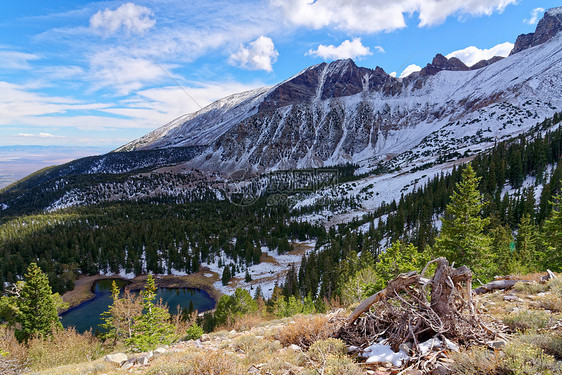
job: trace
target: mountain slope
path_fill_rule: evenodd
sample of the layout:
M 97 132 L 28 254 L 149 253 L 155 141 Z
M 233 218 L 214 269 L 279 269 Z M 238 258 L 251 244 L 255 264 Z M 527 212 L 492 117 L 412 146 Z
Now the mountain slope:
M 478 144 L 480 149 L 488 147 L 496 139 L 514 135 L 531 128 L 538 120 L 551 116 L 562 106 L 562 39 L 558 33 L 562 28 L 562 11 L 558 8 L 547 11 L 534 33 L 529 37 L 520 36 L 512 54 L 507 58 L 480 62 L 469 68 L 456 58 L 448 59 L 439 54 L 421 71 L 403 79 L 392 77 L 381 68 L 371 69 L 359 67 L 350 59 L 315 65 L 271 88 L 264 88 L 225 98 L 194 114 L 182 117 L 138 140 L 125 145 L 119 150 L 154 149 L 191 145 L 207 146 L 200 155 L 187 162 L 186 166 L 229 173 L 239 169 L 250 170 L 258 173 L 281 169 L 319 167 L 352 162 L 370 169 L 380 162 L 415 149 L 423 149 L 435 159 L 445 154 L 454 153 Z M 427 149 L 428 140 L 434 147 Z

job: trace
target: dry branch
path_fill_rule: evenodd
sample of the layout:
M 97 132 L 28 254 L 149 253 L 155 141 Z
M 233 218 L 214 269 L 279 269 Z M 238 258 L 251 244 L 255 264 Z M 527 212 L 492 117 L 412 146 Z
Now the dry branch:
M 474 306 L 472 298 L 472 273 L 466 265 L 454 269 L 445 258 L 438 258 L 428 263 L 421 274 L 414 272 L 402 274 L 388 283 L 387 287 L 362 302 L 347 318 L 347 325 L 341 328 L 337 335 L 349 345 L 364 347 L 383 338 L 395 351 L 402 345 L 407 345 L 410 349 L 410 360 L 408 367 L 426 370 L 437 365 L 437 357 L 441 354 L 434 352 L 422 354 L 419 344 L 433 337 L 438 338 L 444 342 L 452 342 L 458 346 L 476 342 L 482 344 L 496 338 L 501 332 L 484 324 L 481 320 Z M 423 277 L 429 265 L 434 263 L 438 264 L 433 278 L 427 279 Z

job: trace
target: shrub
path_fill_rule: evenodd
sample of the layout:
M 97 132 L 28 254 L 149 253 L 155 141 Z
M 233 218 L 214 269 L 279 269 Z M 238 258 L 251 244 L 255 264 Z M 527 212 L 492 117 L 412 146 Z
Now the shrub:
M 451 367 L 452 374 L 465 375 L 482 375 L 495 374 L 500 363 L 501 358 L 499 356 L 497 352 L 492 352 L 485 347 L 477 347 L 458 353 L 450 353 L 454 362 Z
M 562 360 L 562 335 L 560 334 L 557 335 L 553 334 L 526 334 L 521 336 L 517 339 L 522 342 L 534 345 L 542 349 L 544 352 L 553 356 L 558 360 Z
M 293 322 L 287 325 L 283 330 L 278 333 L 277 337 L 283 346 L 287 346 L 294 344 L 306 349 L 311 346 L 314 342 L 332 337 L 339 327 L 337 324 L 330 322 L 328 317 L 321 315 L 315 315 L 311 316 L 299 316 L 295 318 Z
M 54 329 L 49 337 L 45 338 L 37 335 L 32 338 L 28 341 L 28 354 L 29 366 L 36 370 L 41 370 L 53 367 L 70 364 L 93 360 L 99 357 L 103 354 L 100 343 L 95 338 L 90 331 L 80 334 L 72 327 L 65 329 Z
M 546 294 L 548 295 L 543 296 L 538 300 L 539 306 L 540 307 L 544 309 L 547 309 L 554 312 L 562 312 L 562 297 L 556 295 L 550 294 Z
M 202 336 L 204 332 L 202 328 L 196 323 L 194 323 L 187 329 L 186 334 L 186 339 L 189 340 L 194 340 L 198 339 Z
M 305 375 L 316 375 L 320 373 L 326 375 L 361 375 L 366 373 L 349 357 L 345 356 L 329 356 L 326 361 L 320 369 L 321 371 L 316 367 L 307 369 L 302 373 Z
M 511 314 L 503 318 L 503 323 L 507 325 L 510 329 L 515 330 L 541 329 L 546 327 L 550 321 L 550 317 L 548 313 L 543 311 L 522 311 L 517 313 Z
M 547 284 L 543 284 L 535 282 L 529 282 L 531 283 L 523 282 L 519 282 L 514 285 L 514 288 L 516 291 L 528 294 L 537 294 L 541 292 L 544 292 L 548 290 L 548 288 Z
M 502 370 L 506 373 L 518 375 L 547 374 L 559 374 L 562 370 L 562 366 L 551 356 L 545 353 L 538 347 L 534 345 L 515 341 L 507 344 L 504 349 L 505 358 L 502 362 Z
M 329 356 L 345 356 L 347 353 L 347 347 L 344 342 L 338 339 L 332 338 L 327 339 L 318 341 L 311 345 L 309 349 L 309 357 L 313 360 L 319 362 L 325 362 Z
M 237 352 L 241 351 L 246 357 L 246 363 L 262 363 L 271 361 L 274 357 L 278 355 L 278 351 L 282 348 L 278 341 L 273 341 L 261 338 L 258 338 L 251 334 L 248 334 L 237 337 L 234 341 L 232 346 Z

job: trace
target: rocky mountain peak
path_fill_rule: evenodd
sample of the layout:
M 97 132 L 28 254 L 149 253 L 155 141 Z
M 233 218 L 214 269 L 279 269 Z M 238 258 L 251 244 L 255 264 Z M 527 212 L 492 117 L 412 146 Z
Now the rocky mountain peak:
M 546 11 L 543 17 L 539 22 L 534 33 L 522 34 L 517 37 L 514 47 L 510 54 L 511 55 L 526 49 L 545 43 L 553 37 L 559 32 L 562 31 L 562 7 L 558 7 L 556 8 L 552 8 Z
M 395 79 L 388 75 L 380 66 L 373 69 L 358 67 L 352 59 L 344 59 L 326 63 L 322 63 L 306 69 L 273 89 L 260 105 L 260 110 L 265 110 L 278 108 L 293 104 L 308 103 L 318 100 L 349 96 L 365 91 L 381 88 Z
M 441 54 L 438 54 L 433 58 L 432 63 L 428 64 L 420 71 L 419 76 L 429 76 L 434 75 L 441 71 L 445 70 L 452 71 L 465 71 L 469 69 L 461 60 L 455 57 L 448 59 Z

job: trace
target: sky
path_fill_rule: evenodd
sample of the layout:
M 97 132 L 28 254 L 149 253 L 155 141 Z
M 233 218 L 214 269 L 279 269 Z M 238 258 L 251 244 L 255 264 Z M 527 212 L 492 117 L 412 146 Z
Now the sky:
M 518 34 L 533 32 L 545 9 L 561 5 L 549 0 L 249 0 L 176 0 L 132 1 L 2 0 L 0 4 L 0 146 L 31 145 L 96 149 L 100 152 L 108 152 L 184 114 L 195 111 L 227 95 L 259 87 L 277 84 L 311 65 L 342 58 L 353 58 L 358 65 L 371 68 L 382 67 L 387 73 L 404 76 L 426 65 L 437 53 L 458 57 L 469 65 L 496 55 L 507 56 Z

